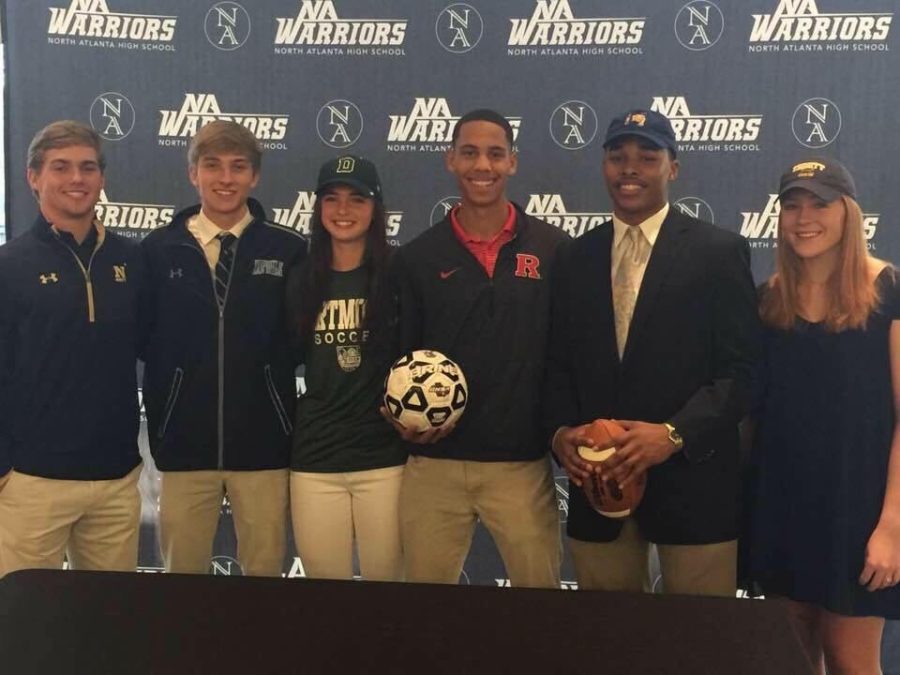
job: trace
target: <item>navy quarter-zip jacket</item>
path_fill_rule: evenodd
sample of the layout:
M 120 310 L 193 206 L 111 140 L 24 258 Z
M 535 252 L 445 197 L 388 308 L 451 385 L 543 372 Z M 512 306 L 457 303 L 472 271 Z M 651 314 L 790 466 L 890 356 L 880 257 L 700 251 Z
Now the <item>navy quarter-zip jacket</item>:
M 53 479 L 76 480 L 109 480 L 124 477 L 140 463 L 137 440 L 139 425 L 136 371 L 138 297 L 142 281 L 141 262 L 137 245 L 97 225 L 97 242 L 86 265 L 40 216 L 31 229 L 0 248 L 0 473 L 12 468 L 26 474 Z

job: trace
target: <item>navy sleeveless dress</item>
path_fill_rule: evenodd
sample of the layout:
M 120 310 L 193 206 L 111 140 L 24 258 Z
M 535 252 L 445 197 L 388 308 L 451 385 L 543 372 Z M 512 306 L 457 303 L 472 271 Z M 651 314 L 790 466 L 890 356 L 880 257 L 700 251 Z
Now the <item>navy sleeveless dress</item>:
M 765 594 L 776 594 L 815 604 L 842 615 L 900 618 L 900 585 L 871 593 L 857 582 L 864 564 L 867 542 L 878 521 L 884 500 L 891 441 L 895 422 L 889 353 L 889 331 L 892 320 L 900 319 L 900 274 L 890 265 L 876 279 L 882 301 L 864 329 L 830 333 L 820 324 L 801 321 L 789 331 L 766 327 L 755 409 L 756 431 L 749 486 L 748 570 L 751 579 Z

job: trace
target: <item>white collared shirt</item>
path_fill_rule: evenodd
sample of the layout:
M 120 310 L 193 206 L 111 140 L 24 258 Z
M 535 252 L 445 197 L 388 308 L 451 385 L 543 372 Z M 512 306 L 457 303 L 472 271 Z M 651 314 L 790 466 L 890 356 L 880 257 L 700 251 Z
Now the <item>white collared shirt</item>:
M 614 235 L 611 259 L 611 279 L 614 280 L 625 249 L 624 242 L 628 228 L 632 227 L 613 214 L 612 219 L 614 231 Z M 668 214 L 670 206 L 667 202 L 659 211 L 637 225 L 650 245 L 651 253 L 659 234 L 663 222 Z M 650 255 L 648 255 L 638 270 L 636 280 L 639 291 Z
M 242 219 L 231 228 L 227 230 L 222 229 L 206 216 L 201 209 L 198 214 L 190 218 L 187 223 L 187 229 L 193 235 L 200 245 L 211 269 L 215 268 L 218 262 L 221 246 L 220 241 L 215 237 L 223 232 L 228 232 L 239 238 L 248 225 L 254 220 L 248 209 Z

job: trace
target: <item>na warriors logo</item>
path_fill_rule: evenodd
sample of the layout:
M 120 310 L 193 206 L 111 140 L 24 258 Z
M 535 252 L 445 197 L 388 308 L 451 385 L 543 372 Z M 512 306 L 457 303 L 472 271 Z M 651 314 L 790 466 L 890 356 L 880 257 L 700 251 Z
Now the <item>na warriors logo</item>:
M 526 213 L 539 218 L 557 227 L 572 236 L 577 237 L 611 219 L 613 213 L 569 212 L 560 194 L 531 194 L 525 208 Z
M 432 152 L 441 152 L 446 150 L 452 141 L 452 134 L 459 117 L 453 114 L 446 99 L 438 97 L 416 98 L 410 113 L 406 115 L 389 115 L 390 125 L 388 136 L 388 151 L 397 152 L 409 151 Z M 514 143 L 516 142 L 522 121 L 522 117 L 507 117 L 513 132 Z
M 767 203 L 761 212 L 741 212 L 741 219 L 740 234 L 748 239 L 751 248 L 773 248 L 777 245 L 778 219 L 780 212 L 780 207 L 777 194 L 769 194 Z M 880 213 L 863 213 L 863 231 L 869 250 L 875 250 L 876 246 L 873 240 L 877 232 L 880 219 Z
M 263 113 L 230 113 L 222 111 L 215 95 L 206 93 L 187 93 L 179 110 L 160 110 L 159 145 L 186 147 L 188 140 L 203 126 L 215 120 L 233 121 L 249 129 L 266 149 L 287 150 L 286 144 L 282 142 L 286 135 L 290 115 Z
M 292 206 L 288 208 L 273 208 L 274 221 L 279 224 L 297 231 L 307 236 L 311 235 L 311 220 L 315 199 L 315 193 L 310 191 L 298 191 L 297 198 Z
M 176 51 L 172 43 L 177 23 L 177 16 L 126 12 L 115 12 L 110 10 L 106 0 L 72 0 L 68 7 L 50 7 L 47 32 L 49 44 L 109 48 L 120 48 L 145 51 Z
M 762 115 L 750 114 L 693 114 L 689 108 L 685 96 L 656 96 L 652 98 L 651 109 L 664 115 L 669 118 L 679 144 L 678 151 L 756 151 L 760 149 L 757 143 L 763 119 Z
M 154 229 L 167 224 L 172 220 L 175 210 L 175 206 L 162 204 L 115 202 L 109 200 L 105 190 L 101 190 L 98 202 L 95 207 L 97 216 L 103 226 L 126 237 L 140 239 Z
M 379 18 L 345 19 L 339 17 L 333 0 L 301 0 L 297 15 L 292 17 L 276 17 L 275 54 L 287 54 L 321 56 L 346 55 L 401 56 L 406 54 L 403 48 L 408 21 L 404 19 L 383 19 Z
M 816 0 L 779 0 L 773 14 L 752 14 L 753 23 L 749 39 L 749 52 L 777 52 L 782 51 L 799 52 L 848 51 L 890 51 L 886 42 L 891 28 L 893 12 L 873 12 L 845 11 L 851 9 L 857 10 L 864 0 L 830 0 L 829 5 L 838 5 L 835 12 L 820 12 Z
M 569 0 L 536 0 L 535 9 L 530 18 L 511 18 L 507 54 L 511 56 L 617 55 L 642 53 L 641 43 L 646 17 L 608 18 L 577 18 L 572 11 Z

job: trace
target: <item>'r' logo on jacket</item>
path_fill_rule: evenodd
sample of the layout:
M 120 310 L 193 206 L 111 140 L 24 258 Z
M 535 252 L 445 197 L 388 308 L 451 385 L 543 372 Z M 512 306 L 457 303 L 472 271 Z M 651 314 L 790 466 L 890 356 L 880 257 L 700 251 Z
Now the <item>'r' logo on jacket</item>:
M 520 253 L 516 255 L 516 264 L 515 277 L 535 279 L 541 279 L 539 271 L 540 260 L 536 255 Z

